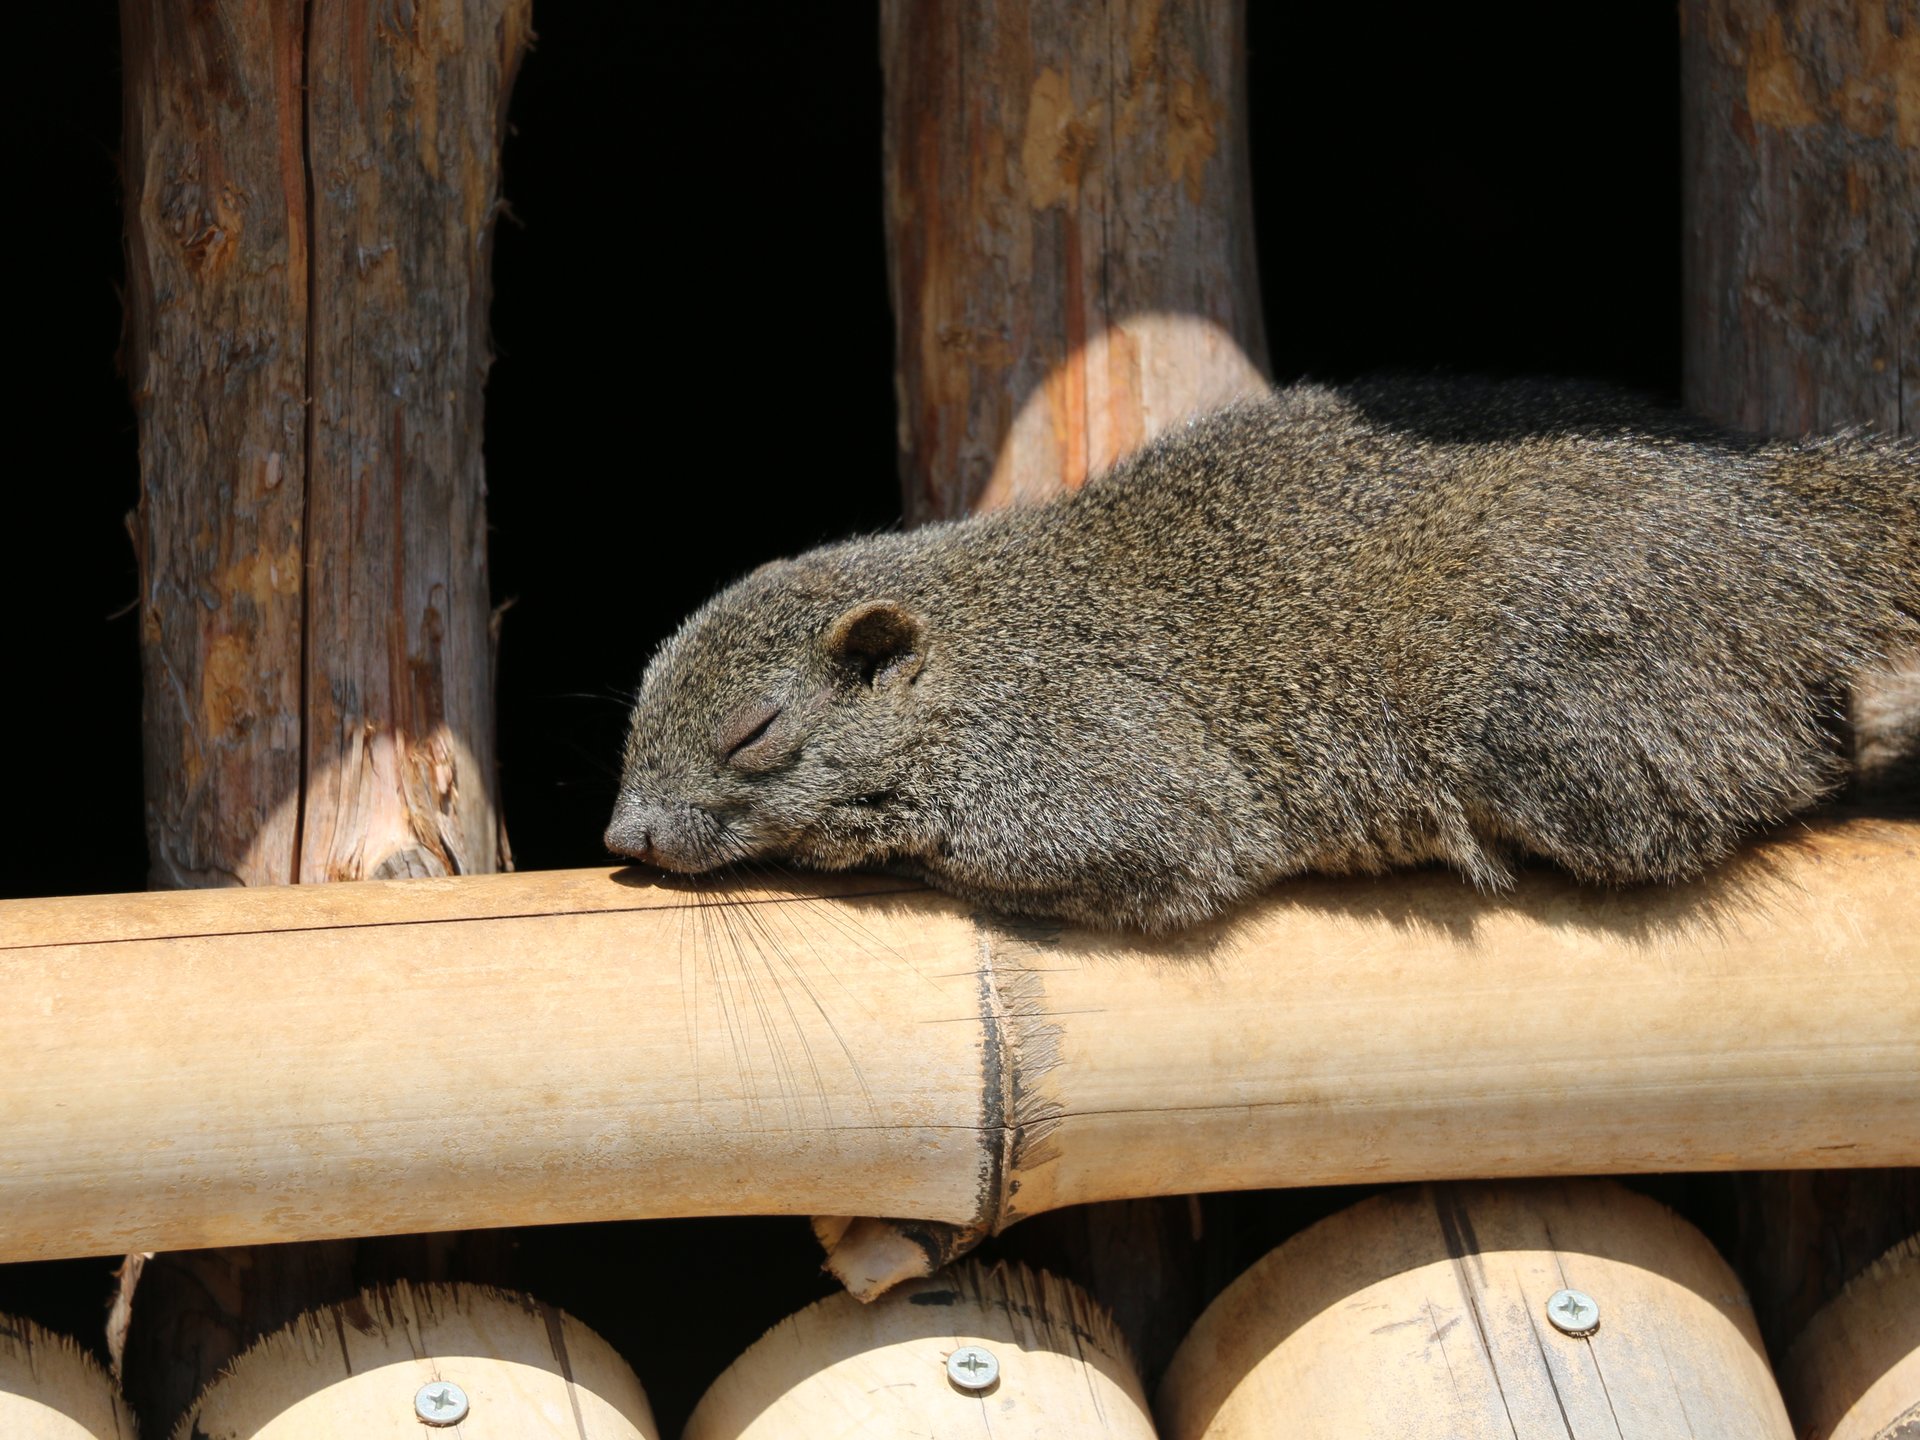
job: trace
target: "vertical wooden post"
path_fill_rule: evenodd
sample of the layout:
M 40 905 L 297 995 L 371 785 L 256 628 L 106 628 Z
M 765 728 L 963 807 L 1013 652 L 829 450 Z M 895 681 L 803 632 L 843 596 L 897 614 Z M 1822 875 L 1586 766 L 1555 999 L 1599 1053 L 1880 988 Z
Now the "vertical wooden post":
M 307 153 L 313 242 L 306 540 L 307 592 L 304 796 L 297 879 L 308 881 L 493 872 L 505 857 L 495 802 L 494 724 L 484 517 L 482 410 L 489 349 L 490 267 L 507 99 L 529 28 L 529 0 L 436 0 L 393 8 L 316 4 L 310 10 Z
M 152 884 L 162 888 L 491 872 L 508 863 L 496 799 L 481 447 L 491 247 L 507 96 L 529 33 L 529 0 L 426 0 L 378 8 L 319 0 L 123 0 L 129 371 L 139 417 L 142 493 L 132 525 L 140 565 L 147 813 Z M 353 1283 L 354 1250 L 343 1245 L 208 1253 L 127 1267 L 112 1326 L 149 1424 L 170 1419 L 239 1345 Z
M 1269 385 L 1254 241 L 1247 122 L 1244 4 L 1173 0 L 881 0 L 888 261 L 896 327 L 896 377 L 903 504 L 910 523 L 954 516 L 1072 489 L 1168 427 Z M 1198 1212 L 1185 1199 L 1099 1205 L 1048 1218 L 1015 1251 L 1073 1268 L 1113 1310 L 1150 1374 L 1168 1356 L 1200 1302 Z
M 1714 418 L 1756 432 L 1794 434 L 1868 422 L 1884 433 L 1914 433 L 1920 422 L 1920 176 L 1920 12 L 1899 0 L 1683 0 L 1682 23 L 1684 276 L 1683 383 L 1689 405 Z
M 122 6 L 128 284 L 125 358 L 139 419 L 142 490 L 133 526 L 140 568 L 146 800 L 151 882 L 161 889 L 292 881 L 300 820 L 303 577 L 307 455 L 309 252 L 302 94 L 305 38 L 303 6 L 284 2 L 257 13 L 237 4 L 203 7 L 130 0 Z
M 480 412 L 487 367 L 488 238 L 498 197 L 498 145 L 507 93 L 527 29 L 526 0 L 451 0 L 387 11 L 319 4 L 185 6 L 168 0 L 127 0 L 125 15 L 129 276 L 128 361 L 140 416 L 143 492 L 134 528 L 141 558 L 149 835 L 155 884 L 183 886 L 494 871 L 501 859 L 494 781 Z
M 1793 434 L 1865 423 L 1888 435 L 1920 430 L 1920 116 L 1920 12 L 1897 0 L 1682 0 L 1684 278 L 1683 375 L 1686 403 L 1715 419 L 1757 432 Z M 1737 1200 L 1741 1261 L 1764 1332 L 1780 1348 L 1862 1267 L 1920 1225 L 1920 1171 L 1758 1173 L 1741 1179 Z
M 896 324 L 901 463 L 906 515 L 915 522 L 1037 497 L 1080 483 L 1170 424 L 1265 386 L 1265 349 L 1254 248 L 1246 123 L 1243 4 L 1176 0 L 1021 0 L 882 0 L 888 255 Z

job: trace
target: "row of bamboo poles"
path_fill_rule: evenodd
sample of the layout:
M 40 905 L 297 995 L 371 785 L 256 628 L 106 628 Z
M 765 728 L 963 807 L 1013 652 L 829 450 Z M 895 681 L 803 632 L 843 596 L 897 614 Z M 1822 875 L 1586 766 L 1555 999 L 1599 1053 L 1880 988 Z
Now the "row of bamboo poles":
M 388 10 L 124 0 L 129 366 L 139 412 L 143 486 L 137 521 L 152 883 L 174 889 L 486 874 L 509 865 L 495 789 L 481 445 L 491 224 L 500 208 L 499 137 L 530 22 L 526 0 L 464 0 Z M 1142 0 L 1101 5 L 882 1 L 888 254 L 897 326 L 904 510 L 915 521 L 1068 487 L 1184 414 L 1265 382 L 1266 365 L 1252 243 L 1241 5 Z M 1689 403 L 1720 419 L 1783 432 L 1855 422 L 1912 427 L 1920 381 L 1911 244 L 1920 210 L 1920 145 L 1907 110 L 1916 28 L 1895 6 L 1684 0 L 1685 372 Z M 515 1220 L 512 1169 L 484 1171 L 401 1219 L 319 1202 L 268 1164 L 219 1180 L 129 1167 L 114 1193 L 75 1113 L 52 1109 L 8 1130 L 45 1170 L 9 1169 L 8 1256 L 129 1246 L 109 1341 L 144 1417 L 170 1427 L 225 1362 L 309 1308 L 307 1246 L 141 1258 L 148 1247 L 495 1225 Z M 1754 1182 L 1750 1286 L 1794 1330 L 1897 1237 L 1920 1227 L 1910 1178 L 1841 1182 L 1785 1175 Z M 1910 1163 L 1893 1111 L 1863 1112 L 1845 1144 L 1712 1104 L 1647 1140 L 1632 1165 Z M 55 1016 L 82 995 L 72 977 L 186 933 L 114 935 L 106 908 L 33 962 L 8 954 L 8 981 Z M 794 1163 L 827 1234 L 882 1279 L 899 1278 L 900 1228 L 858 1224 L 871 1194 L 805 1156 Z M 1351 1175 L 1334 1160 L 1249 1182 L 1168 1161 L 1163 1175 L 1130 1174 L 1122 1152 L 1092 1186 L 1048 1203 Z M 1449 1152 L 1480 1174 L 1602 1169 L 1585 1148 L 1496 1164 L 1468 1125 L 1402 1152 L 1404 1177 L 1438 1178 Z M 154 949 L 154 985 L 135 1007 L 118 972 L 106 993 L 174 1034 L 221 1021 L 218 985 L 190 997 Z M 1848 960 L 1867 988 L 1794 995 L 1816 1043 L 1904 1013 Z M 45 1104 L 85 1045 L 28 1029 L 8 1053 L 27 1106 Z M 88 1114 L 123 1150 L 168 1154 L 159 1085 Z M 327 1082 L 324 1044 L 307 1075 L 347 1129 L 332 1173 L 351 1195 L 355 1148 L 383 1117 Z M 1160 1302 L 1136 1277 L 1159 1273 L 1133 1253 L 1105 1268 L 1128 1335 Z M 890 1213 L 942 1218 L 962 1245 L 981 1211 L 930 1196 Z M 128 1028 L 117 1058 L 164 1075 L 177 1058 Z M 207 931 L 188 975 L 215 981 L 238 950 Z M 164 1298 L 187 1289 L 219 1298 L 217 1323 L 190 1322 Z M 388 1043 L 440 1044 L 429 1024 L 356 1055 L 374 1066 L 405 1061 Z M 246 1086 L 207 1052 L 198 1083 Z M 313 976 L 292 933 L 278 976 Z M 1351 1113 L 1325 1124 L 1324 1155 L 1360 1123 Z M 642 1213 L 610 1188 L 596 1214 Z

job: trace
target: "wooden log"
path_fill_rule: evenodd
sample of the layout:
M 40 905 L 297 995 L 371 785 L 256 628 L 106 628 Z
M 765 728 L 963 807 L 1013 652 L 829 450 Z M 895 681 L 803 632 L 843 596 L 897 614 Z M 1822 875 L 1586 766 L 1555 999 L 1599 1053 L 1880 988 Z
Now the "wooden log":
M 894 315 L 904 511 L 913 522 L 1034 498 L 1077 485 L 1173 423 L 1267 386 L 1248 163 L 1243 0 L 1198 6 L 1181 0 L 1037 0 L 882 0 L 888 259 Z
M 114 1381 L 92 1355 L 65 1336 L 55 1335 L 26 1320 L 0 1314 L 0 1435 L 10 1440 L 122 1440 L 135 1434 L 134 1421 Z
M 313 7 L 307 45 L 306 159 L 312 237 L 307 494 L 303 798 L 297 876 L 302 882 L 488 872 L 501 868 L 505 850 L 497 802 L 481 419 L 490 352 L 491 232 L 501 201 L 500 148 L 513 79 L 530 34 L 530 0 L 449 0 L 395 12 L 357 5 Z
M 1168 942 L 980 923 L 951 899 L 868 876 L 821 879 L 808 888 L 699 890 L 606 871 L 6 902 L 0 916 L 0 1260 L 597 1218 L 749 1213 L 884 1214 L 993 1228 L 1070 1203 L 1205 1190 L 1403 1179 L 1826 1165 L 1880 1166 L 1920 1162 L 1920 826 L 1861 819 L 1799 829 L 1690 887 L 1599 891 L 1541 872 L 1492 897 L 1443 872 L 1288 883 L 1242 913 Z
M 400 1284 L 366 1291 L 347 1303 L 307 1314 L 255 1344 L 201 1394 L 173 1431 L 176 1440 L 305 1440 L 318 1436 L 376 1440 L 411 1440 L 442 1433 L 468 1440 L 659 1440 L 641 1383 L 610 1345 L 571 1316 L 530 1298 L 477 1286 Z
M 1682 0 L 1681 13 L 1683 221 L 1683 385 L 1688 405 L 1713 418 L 1759 433 L 1796 434 L 1867 423 L 1888 434 L 1920 432 L 1920 272 L 1913 260 L 1920 221 L 1920 17 L 1911 4 L 1840 0 Z
M 1920 1235 L 1897 1245 L 1856 1278 L 1808 1324 L 1789 1352 L 1781 1368 L 1782 1387 L 1798 1440 L 1909 1440 L 1920 1433 Z
M 1174 1358 L 1156 1405 L 1166 1440 L 1252 1440 L 1280 1433 L 1303 1440 L 1442 1440 L 1496 1434 L 1527 1440 L 1686 1436 L 1694 1440 L 1792 1440 L 1793 1436 L 1740 1282 L 1701 1234 L 1658 1204 L 1607 1182 L 1423 1186 L 1376 1196 L 1309 1228 L 1255 1264 L 1211 1305 Z M 1591 1334 L 1566 1334 L 1554 1323 L 1563 1312 L 1599 1322 Z M 1598 1307 L 1586 1308 L 1549 1313 L 1561 1290 L 1575 1290 Z
M 127 263 L 126 363 L 139 422 L 142 487 L 132 526 L 139 566 L 145 784 L 151 883 L 165 887 L 284 882 L 295 878 L 301 784 L 310 235 L 304 167 L 303 32 L 286 14 L 255 24 L 241 6 L 131 0 L 122 6 Z
M 489 355 L 485 314 L 505 100 L 529 29 L 527 0 L 481 0 L 409 9 L 400 24 L 376 7 L 320 7 L 308 15 L 233 3 L 133 0 L 124 6 L 129 279 L 127 358 L 139 415 L 143 489 L 134 527 L 140 563 L 149 844 L 155 884 L 179 887 L 493 871 L 499 865 L 479 415 Z
M 778 1324 L 716 1379 L 693 1413 L 682 1440 L 816 1440 L 913 1436 L 936 1440 L 1039 1440 L 1095 1434 L 1121 1440 L 1150 1440 L 1154 1433 L 1145 1396 L 1123 1340 L 1108 1314 L 1073 1285 L 1020 1266 L 966 1264 L 936 1278 L 913 1281 L 874 1305 L 862 1305 L 845 1293 L 829 1297 Z M 949 1363 L 956 1356 L 960 1375 L 990 1379 L 983 1389 L 964 1388 L 950 1378 Z

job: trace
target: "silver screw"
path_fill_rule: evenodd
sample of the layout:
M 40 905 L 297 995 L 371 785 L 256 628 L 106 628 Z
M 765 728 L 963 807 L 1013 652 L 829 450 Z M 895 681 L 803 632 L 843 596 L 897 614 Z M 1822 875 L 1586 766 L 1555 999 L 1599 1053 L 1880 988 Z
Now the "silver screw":
M 1570 1289 L 1562 1289 L 1555 1292 L 1547 1301 L 1548 1318 L 1555 1328 L 1568 1335 L 1578 1338 L 1593 1334 L 1598 1329 L 1600 1318 L 1597 1303 L 1586 1293 Z
M 946 1368 L 950 1381 L 961 1390 L 974 1393 L 987 1391 L 995 1385 L 999 1376 L 999 1363 L 992 1353 L 979 1346 L 962 1346 L 947 1357 Z
M 416 1393 L 414 1406 L 417 1417 L 429 1426 L 446 1427 L 458 1424 L 467 1417 L 470 1407 L 469 1398 L 459 1386 L 451 1382 L 437 1381 L 421 1387 Z

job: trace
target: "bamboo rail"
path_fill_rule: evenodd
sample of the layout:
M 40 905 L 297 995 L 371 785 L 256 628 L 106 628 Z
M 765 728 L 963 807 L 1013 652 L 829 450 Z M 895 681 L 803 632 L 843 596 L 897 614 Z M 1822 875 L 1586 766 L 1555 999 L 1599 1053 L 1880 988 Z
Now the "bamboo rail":
M 1854 819 L 1794 830 L 1692 888 L 1601 893 L 1543 873 L 1491 898 L 1442 873 L 1290 883 L 1244 914 L 1164 944 L 982 922 L 945 897 L 872 876 L 700 893 L 626 872 L 586 871 L 0 903 L 0 1261 L 478 1226 L 726 1213 L 889 1215 L 987 1230 L 1068 1203 L 1199 1190 L 1362 1181 L 1731 1168 L 1920 1165 L 1920 826 Z

